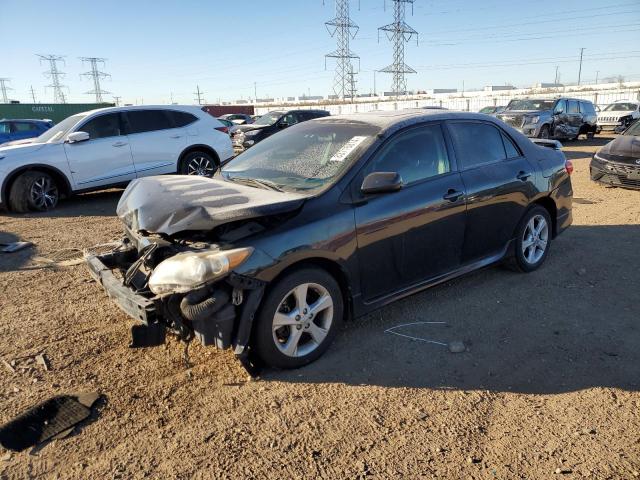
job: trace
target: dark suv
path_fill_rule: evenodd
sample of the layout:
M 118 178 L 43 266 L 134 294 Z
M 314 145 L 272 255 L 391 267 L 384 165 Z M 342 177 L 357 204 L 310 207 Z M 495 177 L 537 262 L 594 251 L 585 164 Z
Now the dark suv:
M 273 111 L 266 114 L 257 119 L 253 124 L 247 125 L 240 125 L 234 131 L 232 138 L 234 149 L 242 151 L 254 145 L 264 139 L 283 129 L 298 123 L 317 118 L 329 116 L 330 112 L 323 110 L 290 110 L 288 111 Z
M 591 137 L 596 133 L 597 125 L 597 116 L 595 108 L 592 102 L 587 100 L 568 98 L 561 98 L 557 99 L 515 99 L 510 101 L 505 110 L 496 116 L 509 125 L 517 129 L 528 137 L 565 139 L 576 140 L 581 133 Z

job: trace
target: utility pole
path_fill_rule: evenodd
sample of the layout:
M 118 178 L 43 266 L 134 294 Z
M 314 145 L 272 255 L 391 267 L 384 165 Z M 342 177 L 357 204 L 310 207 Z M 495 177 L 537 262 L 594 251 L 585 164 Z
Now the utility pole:
M 254 82 L 254 103 L 257 103 L 257 82 Z
M 198 104 L 198 105 L 202 105 L 202 96 L 204 93 L 205 92 L 201 92 L 199 88 L 199 85 L 197 85 L 197 91 L 193 94 L 197 96 L 196 100 Z
M 580 85 L 581 81 L 582 62 L 583 60 L 583 53 L 585 49 L 586 48 L 581 48 L 580 53 L 579 71 L 578 78 L 578 86 Z
M 325 70 L 326 68 L 326 58 L 336 58 L 336 63 L 333 88 L 334 92 L 339 98 L 343 99 L 350 95 L 353 96 L 352 88 L 355 84 L 353 82 L 353 77 L 356 73 L 353 68 L 352 61 L 354 58 L 359 60 L 359 56 L 350 50 L 350 40 L 355 38 L 358 32 L 359 28 L 350 18 L 349 9 L 350 0 L 335 0 L 335 17 L 324 23 L 331 37 L 336 37 L 337 46 L 336 50 L 330 53 L 325 55 Z
M 48 87 L 53 88 L 54 94 L 54 103 L 66 103 L 66 98 L 64 94 L 63 89 L 68 87 L 60 83 L 60 79 L 67 75 L 63 72 L 60 72 L 57 67 L 58 62 L 64 62 L 64 57 L 57 55 L 43 55 L 37 54 L 40 59 L 40 64 L 44 61 L 49 63 L 49 70 L 44 73 L 45 77 L 50 78 L 52 82 L 50 85 L 45 86 L 46 89 Z
M 555 72 L 554 83 L 556 86 L 558 83 L 558 72 L 559 66 L 556 66 Z
M 392 0 L 394 11 L 394 22 L 378 29 L 378 38 L 381 31 L 385 32 L 388 39 L 393 42 L 394 53 L 393 58 L 393 63 L 379 71 L 393 74 L 392 90 L 396 97 L 400 95 L 406 95 L 407 90 L 405 74 L 410 73 L 418 73 L 405 63 L 405 43 L 410 41 L 413 36 L 416 35 L 416 43 L 418 40 L 418 32 L 408 25 L 405 21 L 406 5 L 411 4 L 413 10 L 414 0 Z
M 104 67 L 106 59 L 105 58 L 91 57 L 79 57 L 83 64 L 88 61 L 91 67 L 91 71 L 80 74 L 80 77 L 90 77 L 93 79 L 94 89 L 84 93 L 95 95 L 95 99 L 96 103 L 102 103 L 103 99 L 102 94 L 110 94 L 110 92 L 104 91 L 101 88 L 100 83 L 100 79 L 110 77 L 110 75 L 98 70 L 98 63 L 102 63 Z
M 33 103 L 37 103 L 37 102 L 34 89 L 32 85 L 30 87 L 30 91 Z
M 3 103 L 9 103 L 8 95 L 7 92 L 8 90 L 12 90 L 12 88 L 8 87 L 7 84 L 10 80 L 9 78 L 0 78 L 0 90 L 2 94 L 2 99 Z
M 598 84 L 599 73 L 599 69 L 597 72 L 596 70 L 596 75 L 595 84 Z
M 120 96 L 113 96 L 114 101 L 116 106 L 119 106 L 120 99 L 123 97 Z
M 374 68 L 373 73 L 373 95 L 376 96 L 377 96 L 376 83 L 376 74 L 377 72 Z

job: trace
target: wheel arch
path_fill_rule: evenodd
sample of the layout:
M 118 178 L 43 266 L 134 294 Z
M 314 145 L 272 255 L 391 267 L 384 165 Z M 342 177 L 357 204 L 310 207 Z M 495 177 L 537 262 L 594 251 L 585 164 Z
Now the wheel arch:
M 557 206 L 555 202 L 552 198 L 548 196 L 544 196 L 539 198 L 532 203 L 532 205 L 539 205 L 546 209 L 551 219 L 552 227 L 552 238 L 555 238 L 557 235 Z
M 176 167 L 176 171 L 180 173 L 181 165 L 185 157 L 189 154 L 197 151 L 201 151 L 208 154 L 212 156 L 217 167 L 221 166 L 220 165 L 220 158 L 215 149 L 208 145 L 202 144 L 194 144 L 196 145 L 191 145 L 185 148 L 178 157 L 178 161 Z
M 29 164 L 15 169 L 6 176 L 1 187 L 0 194 L 0 199 L 2 204 L 7 204 L 8 196 L 11 187 L 20 174 L 29 171 L 41 171 L 47 173 L 52 176 L 57 183 L 63 195 L 68 197 L 72 192 L 72 188 L 68 178 L 64 173 L 57 168 L 50 165 L 42 164 Z

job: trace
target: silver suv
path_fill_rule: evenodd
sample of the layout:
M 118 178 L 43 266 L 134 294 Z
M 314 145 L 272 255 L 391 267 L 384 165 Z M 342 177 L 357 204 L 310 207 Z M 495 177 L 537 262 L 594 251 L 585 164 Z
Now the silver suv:
M 583 134 L 590 138 L 596 133 L 597 125 L 597 116 L 595 108 L 592 102 L 587 100 L 567 98 L 557 99 L 515 99 L 510 101 L 505 110 L 496 116 L 501 120 L 520 131 L 528 137 L 543 138 L 554 138 L 576 140 L 579 135 Z

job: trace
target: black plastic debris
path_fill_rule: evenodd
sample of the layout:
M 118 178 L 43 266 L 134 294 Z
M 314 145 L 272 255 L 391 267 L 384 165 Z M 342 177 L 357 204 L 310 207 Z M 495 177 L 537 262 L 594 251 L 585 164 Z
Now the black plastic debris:
M 0 253 L 12 253 L 23 249 L 28 247 L 33 244 L 30 242 L 15 242 L 11 243 L 0 243 Z
M 69 434 L 72 427 L 89 417 L 91 413 L 91 408 L 99 397 L 98 393 L 86 393 L 75 395 L 62 395 L 51 398 L 31 408 L 13 420 L 0 427 L 0 445 L 9 450 L 18 451 L 40 444 L 61 434 Z

